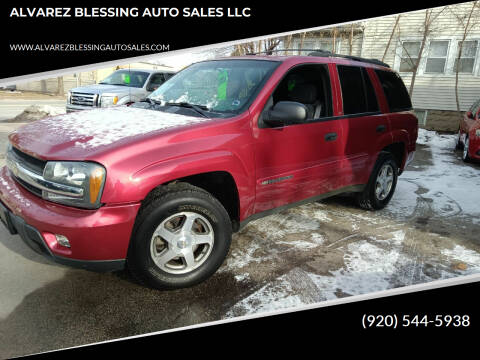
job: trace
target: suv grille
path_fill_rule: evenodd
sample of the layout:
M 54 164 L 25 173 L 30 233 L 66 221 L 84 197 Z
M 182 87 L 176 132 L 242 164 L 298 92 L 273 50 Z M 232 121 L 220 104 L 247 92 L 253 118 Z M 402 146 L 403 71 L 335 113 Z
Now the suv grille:
M 42 175 L 43 173 L 44 168 L 46 164 L 46 161 L 41 160 L 31 156 L 23 152 L 12 146 L 11 150 L 13 154 L 14 158 L 16 158 L 17 162 L 28 169 L 38 174 Z
M 71 104 L 76 105 L 88 106 L 92 106 L 92 107 L 97 105 L 97 102 L 98 94 L 84 93 L 76 92 L 72 92 L 71 97 Z

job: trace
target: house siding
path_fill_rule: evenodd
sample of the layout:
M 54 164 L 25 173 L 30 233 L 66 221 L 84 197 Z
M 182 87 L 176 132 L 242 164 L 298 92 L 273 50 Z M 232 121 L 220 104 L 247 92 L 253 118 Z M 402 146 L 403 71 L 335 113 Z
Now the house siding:
M 421 62 L 419 71 L 416 77 L 412 97 L 413 107 L 421 109 L 444 110 L 457 110 L 455 94 L 455 74 L 453 70 L 453 66 L 457 51 L 455 43 L 463 37 L 463 28 L 454 13 L 464 15 L 468 14 L 472 8 L 473 2 L 469 2 L 446 7 L 433 8 L 433 14 L 441 13 L 432 24 L 432 30 L 427 39 L 427 45 L 423 53 L 424 57 Z M 393 38 L 384 60 L 394 69 L 398 71 L 400 59 L 399 52 L 401 48 L 400 40 L 422 40 L 422 29 L 425 18 L 425 10 L 401 14 L 398 27 Z M 362 52 L 362 57 L 382 59 L 396 20 L 396 16 L 390 16 L 363 22 L 365 33 Z M 477 51 L 473 74 L 459 74 L 459 99 L 461 111 L 466 111 L 476 99 L 480 98 L 480 18 L 480 8 L 475 13 L 477 23 L 472 28 L 467 36 L 466 40 L 477 40 Z M 429 40 L 450 40 L 447 58 L 445 74 L 423 74 Z M 399 73 L 409 90 L 412 75 L 408 73 Z

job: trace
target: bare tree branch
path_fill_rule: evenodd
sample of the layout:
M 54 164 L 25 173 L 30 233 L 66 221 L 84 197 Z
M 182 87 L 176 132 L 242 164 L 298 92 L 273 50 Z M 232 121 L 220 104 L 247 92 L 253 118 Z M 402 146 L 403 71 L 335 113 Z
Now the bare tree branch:
M 387 44 L 382 58 L 382 62 L 384 61 L 387 54 L 393 38 L 395 33 L 398 26 L 401 15 L 396 16 L 396 20 L 389 39 Z

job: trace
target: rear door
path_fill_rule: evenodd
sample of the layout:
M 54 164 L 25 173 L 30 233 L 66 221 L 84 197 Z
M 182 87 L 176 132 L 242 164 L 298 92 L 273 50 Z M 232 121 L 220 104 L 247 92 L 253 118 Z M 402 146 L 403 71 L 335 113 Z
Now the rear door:
M 342 165 L 341 175 L 346 185 L 352 185 L 365 183 L 368 181 L 370 165 L 380 142 L 382 142 L 382 138 L 389 136 L 390 128 L 389 117 L 380 111 L 380 106 L 372 82 L 371 76 L 365 67 L 346 65 L 337 65 L 338 78 L 340 83 L 343 107 L 343 121 L 344 141 L 345 145 L 344 152 L 345 159 Z

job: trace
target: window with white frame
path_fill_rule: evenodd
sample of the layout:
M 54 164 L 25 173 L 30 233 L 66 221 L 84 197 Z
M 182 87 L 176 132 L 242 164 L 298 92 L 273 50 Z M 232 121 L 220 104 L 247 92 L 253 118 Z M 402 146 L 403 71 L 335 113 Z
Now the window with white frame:
M 302 46 L 302 49 L 305 49 L 306 54 L 307 53 L 311 52 L 312 49 L 317 50 L 333 51 L 333 38 L 317 38 L 315 39 L 311 38 L 309 39 L 304 39 Z M 335 52 L 339 54 L 341 40 L 337 37 L 335 44 Z M 301 39 L 296 39 L 293 43 L 293 49 L 300 49 Z
M 323 50 L 333 52 L 333 39 L 323 39 L 318 41 L 317 47 L 319 50 Z M 337 40 L 336 48 L 336 52 L 338 53 L 339 43 Z
M 402 72 L 413 72 L 418 59 L 421 45 L 421 41 L 402 41 L 401 44 L 401 55 L 399 71 Z
M 449 41 L 447 40 L 431 40 L 429 46 L 425 67 L 424 73 L 444 73 L 446 65 L 448 53 Z
M 474 69 L 475 60 L 477 52 L 478 46 L 478 40 L 469 40 L 463 42 L 462 53 L 460 59 L 458 59 L 458 51 L 463 41 L 458 41 L 457 46 L 457 52 L 455 57 L 455 61 L 454 65 L 453 72 L 456 73 L 458 65 L 458 73 L 473 73 Z
M 302 49 L 306 49 L 307 52 L 311 52 L 312 49 L 316 49 L 315 40 L 304 40 Z

